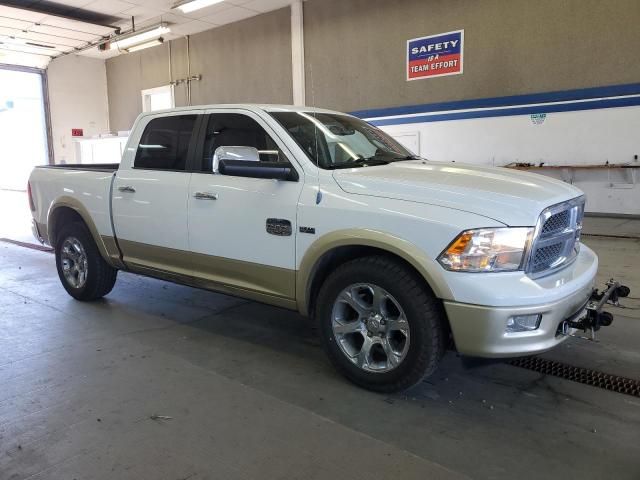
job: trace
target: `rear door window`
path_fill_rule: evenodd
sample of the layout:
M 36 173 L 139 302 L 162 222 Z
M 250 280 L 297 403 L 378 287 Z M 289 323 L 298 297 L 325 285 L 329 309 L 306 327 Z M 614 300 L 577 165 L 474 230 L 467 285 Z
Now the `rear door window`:
M 156 118 L 150 121 L 145 128 L 139 143 L 134 163 L 134 168 L 140 169 L 182 171 L 186 169 L 188 153 L 196 121 L 198 115 L 176 115 Z

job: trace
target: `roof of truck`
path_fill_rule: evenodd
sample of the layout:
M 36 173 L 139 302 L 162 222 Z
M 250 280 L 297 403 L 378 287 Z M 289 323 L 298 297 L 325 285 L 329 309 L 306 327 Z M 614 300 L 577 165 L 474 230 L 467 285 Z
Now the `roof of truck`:
M 259 110 L 270 112 L 310 112 L 323 113 L 344 114 L 344 113 L 331 110 L 306 106 L 283 105 L 275 104 L 209 104 L 207 105 L 198 105 L 174 108 L 143 113 L 142 115 L 155 115 L 159 113 L 182 111 L 188 111 L 219 108 L 226 108 L 245 109 L 254 111 Z

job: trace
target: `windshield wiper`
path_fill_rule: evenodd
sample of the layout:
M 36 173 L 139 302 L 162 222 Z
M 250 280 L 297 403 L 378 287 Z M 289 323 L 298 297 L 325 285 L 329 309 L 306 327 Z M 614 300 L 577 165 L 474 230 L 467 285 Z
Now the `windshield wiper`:
M 371 157 L 366 158 L 362 157 L 348 162 L 344 162 L 328 166 L 329 169 L 338 169 L 351 168 L 372 166 L 381 165 L 385 165 L 391 163 L 387 160 L 384 160 L 379 158 Z
M 408 156 L 394 157 L 393 158 L 394 160 L 399 161 L 417 160 L 421 160 L 421 157 L 414 155 L 406 155 Z

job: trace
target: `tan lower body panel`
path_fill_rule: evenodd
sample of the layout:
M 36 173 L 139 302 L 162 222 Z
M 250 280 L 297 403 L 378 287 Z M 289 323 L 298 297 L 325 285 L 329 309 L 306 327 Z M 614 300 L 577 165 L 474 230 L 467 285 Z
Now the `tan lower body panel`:
M 102 242 L 106 251 L 108 258 L 104 259 L 108 262 L 113 266 L 120 269 L 124 269 L 125 267 L 124 263 L 120 260 L 120 251 L 118 247 L 117 243 L 114 237 L 108 236 L 101 236 Z
M 292 270 L 190 252 L 123 240 L 118 240 L 127 269 L 139 273 L 176 282 L 242 297 L 292 309 L 297 309 L 295 298 L 295 289 L 296 271 Z
M 193 264 L 190 252 L 163 247 L 136 242 L 126 240 L 118 239 L 118 243 L 123 256 L 123 260 L 127 267 L 142 267 L 154 270 L 165 271 L 184 276 L 193 276 Z

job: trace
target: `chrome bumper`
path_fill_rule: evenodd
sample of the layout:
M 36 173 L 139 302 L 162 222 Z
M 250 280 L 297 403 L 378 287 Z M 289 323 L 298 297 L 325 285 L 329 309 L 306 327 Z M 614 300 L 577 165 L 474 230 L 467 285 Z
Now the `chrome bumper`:
M 492 277 L 478 283 L 478 290 L 482 291 L 485 298 L 493 288 L 497 299 L 503 300 L 507 297 L 511 298 L 512 306 L 501 306 L 481 305 L 451 300 L 443 300 L 457 350 L 463 355 L 494 358 L 524 356 L 543 352 L 551 349 L 566 340 L 567 336 L 562 327 L 564 321 L 573 318 L 584 309 L 592 294 L 597 267 L 597 257 L 588 248 L 584 248 L 579 255 L 578 261 L 554 275 L 537 280 L 523 277 L 507 284 L 502 280 L 492 286 Z M 535 330 L 520 332 L 507 332 L 507 322 L 513 316 L 541 314 L 540 326 Z M 530 300 L 522 306 L 524 298 Z M 477 276 L 478 281 L 484 277 Z
M 540 353 L 551 349 L 568 338 L 559 329 L 561 323 L 583 309 L 591 295 L 592 285 L 588 286 L 569 297 L 557 302 L 526 307 L 492 307 L 444 302 L 445 309 L 449 318 L 457 350 L 464 355 L 484 357 L 512 357 Z M 532 315 L 541 313 L 542 317 L 539 328 L 532 331 L 513 333 L 506 332 L 508 318 L 518 315 Z

